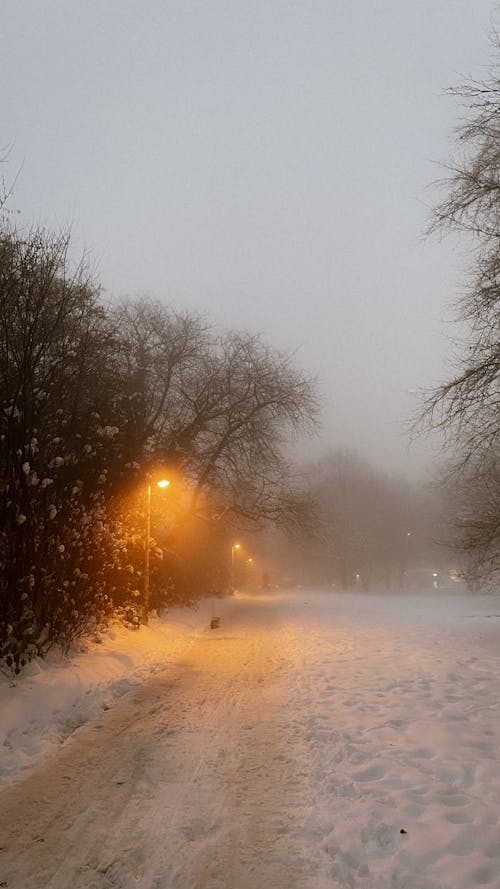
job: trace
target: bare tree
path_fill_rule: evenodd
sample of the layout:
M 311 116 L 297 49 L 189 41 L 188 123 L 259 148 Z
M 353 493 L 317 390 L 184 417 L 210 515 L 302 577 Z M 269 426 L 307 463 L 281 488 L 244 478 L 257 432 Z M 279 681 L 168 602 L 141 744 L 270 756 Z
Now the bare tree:
M 457 317 L 467 332 L 456 357 L 456 374 L 429 394 L 424 407 L 423 420 L 428 425 L 441 428 L 460 444 L 462 460 L 467 461 L 476 453 L 495 443 L 500 432 L 499 396 L 500 364 L 500 70 L 495 62 L 488 79 L 482 82 L 472 81 L 449 91 L 452 95 L 461 99 L 466 106 L 466 117 L 457 130 L 457 158 L 447 166 L 449 175 L 439 183 L 446 195 L 434 210 L 429 231 L 453 230 L 466 233 L 472 257 L 465 294 L 457 301 Z M 494 33 L 492 43 L 496 55 L 500 48 L 499 37 Z
M 211 328 L 203 317 L 187 312 L 178 312 L 145 298 L 124 302 L 110 313 L 115 339 L 113 366 L 114 401 L 108 421 L 118 431 L 115 439 L 116 459 L 107 474 L 113 495 L 108 504 L 108 515 L 113 515 L 116 533 L 122 536 L 139 595 L 143 582 L 146 477 L 160 471 L 173 481 L 163 507 L 157 495 L 150 506 L 152 551 L 159 556 L 150 561 L 151 599 L 157 607 L 166 593 L 168 598 L 177 598 L 182 587 L 188 599 L 195 590 L 224 587 L 227 582 L 227 542 L 237 530 L 254 529 L 269 522 L 290 528 L 305 524 L 309 514 L 309 500 L 285 454 L 292 436 L 315 429 L 317 406 L 314 382 L 294 367 L 293 358 L 275 351 L 259 337 L 248 333 L 221 332 Z M 194 535 L 199 542 L 195 548 L 186 544 Z
M 292 357 L 273 350 L 258 336 L 246 333 L 219 333 L 209 328 L 204 320 L 195 315 L 174 313 L 158 304 L 140 300 L 125 304 L 117 311 L 116 322 L 121 337 L 122 377 L 123 445 L 129 461 L 146 468 L 150 462 L 162 462 L 181 474 L 190 491 L 190 511 L 206 513 L 207 507 L 220 516 L 257 525 L 267 521 L 284 522 L 299 516 L 303 505 L 284 455 L 286 440 L 300 431 L 311 431 L 315 426 L 317 407 L 314 383 L 294 367 Z
M 500 71 L 498 59 L 500 41 L 496 32 L 491 39 L 495 60 L 485 81 L 470 81 L 450 91 L 452 95 L 461 99 L 465 107 L 465 117 L 456 132 L 457 157 L 448 167 L 448 175 L 441 184 L 446 192 L 434 212 L 430 227 L 431 232 L 450 230 L 464 233 L 471 257 L 464 295 L 457 302 L 457 318 L 465 332 L 456 349 L 454 376 L 428 394 L 420 420 L 426 428 L 440 428 L 453 451 L 446 472 L 453 477 L 459 499 L 455 501 L 456 517 L 451 536 L 454 545 L 462 548 L 471 571 L 477 575 L 497 569 L 500 541 L 496 529 L 500 507 L 498 461 L 500 442 Z

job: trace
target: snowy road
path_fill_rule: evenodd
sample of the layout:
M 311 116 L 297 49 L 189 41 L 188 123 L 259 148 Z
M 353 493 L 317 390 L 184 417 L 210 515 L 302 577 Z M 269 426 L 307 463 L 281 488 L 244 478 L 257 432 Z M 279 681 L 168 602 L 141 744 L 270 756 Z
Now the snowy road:
M 497 680 L 500 662 L 500 610 L 493 600 L 458 598 L 452 602 L 360 596 L 330 596 L 302 592 L 291 595 L 245 598 L 221 603 L 222 628 L 203 634 L 183 659 L 120 700 L 97 721 L 83 728 L 49 761 L 1 795 L 0 885 L 13 889 L 269 889 L 474 889 L 478 886 L 500 887 L 500 717 Z

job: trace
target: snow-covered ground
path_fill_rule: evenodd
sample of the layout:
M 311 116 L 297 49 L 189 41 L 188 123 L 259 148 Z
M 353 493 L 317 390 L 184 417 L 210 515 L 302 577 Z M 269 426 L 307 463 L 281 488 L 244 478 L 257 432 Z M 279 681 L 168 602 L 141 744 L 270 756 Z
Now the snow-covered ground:
M 209 630 L 209 603 L 197 612 L 177 612 L 170 621 L 130 635 L 118 630 L 65 663 L 48 663 L 1 689 L 2 722 L 1 773 L 8 785 L 1 794 L 0 885 L 15 889 L 203 889 L 455 889 L 500 888 L 500 600 L 494 597 L 448 596 L 395 596 L 331 594 L 304 591 L 238 597 L 220 602 L 221 629 Z
M 18 779 L 52 753 L 74 732 L 112 707 L 118 699 L 138 686 L 159 670 L 176 663 L 205 630 L 209 619 L 210 602 L 202 602 L 198 609 L 175 609 L 163 620 L 151 618 L 149 627 L 141 627 L 138 632 L 116 625 L 93 639 L 77 644 L 68 658 L 52 652 L 46 659 L 33 662 L 24 669 L 21 676 L 13 678 L 9 673 L 0 674 L 0 789 Z

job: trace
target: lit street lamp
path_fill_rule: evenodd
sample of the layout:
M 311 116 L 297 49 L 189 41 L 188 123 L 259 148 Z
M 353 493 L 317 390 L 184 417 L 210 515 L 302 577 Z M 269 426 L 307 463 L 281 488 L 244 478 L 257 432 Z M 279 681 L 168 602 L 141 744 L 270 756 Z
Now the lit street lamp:
M 144 625 L 148 625 L 149 599 L 150 571 L 150 550 L 151 528 L 151 482 L 148 480 L 147 487 L 146 531 L 145 548 L 145 563 L 144 586 Z M 156 483 L 159 488 L 164 489 L 170 486 L 170 481 L 166 479 L 162 479 Z
M 234 555 L 237 550 L 241 549 L 241 544 L 237 543 L 233 543 L 231 547 L 231 575 L 230 579 L 231 587 L 235 586 L 234 585 Z
M 232 568 L 234 564 L 234 554 L 235 550 L 239 550 L 241 548 L 241 544 L 237 543 L 231 545 L 231 564 Z

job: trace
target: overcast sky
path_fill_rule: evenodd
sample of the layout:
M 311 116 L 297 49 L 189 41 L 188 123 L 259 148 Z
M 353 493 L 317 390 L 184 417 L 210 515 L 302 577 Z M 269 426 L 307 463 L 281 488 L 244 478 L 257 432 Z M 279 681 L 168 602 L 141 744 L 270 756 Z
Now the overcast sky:
M 442 378 L 448 349 L 448 302 L 460 291 L 465 255 L 454 241 L 423 243 L 427 214 L 436 194 L 428 186 L 441 173 L 435 162 L 447 159 L 460 109 L 444 92 L 464 75 L 483 76 L 491 54 L 487 36 L 495 16 L 494 0 L 199 0 L 2 0 L 0 8 L 1 144 L 12 148 L 4 172 L 7 180 L 20 170 L 11 204 L 23 224 L 42 222 L 53 228 L 71 224 L 78 247 L 85 245 L 101 283 L 111 296 L 146 293 L 176 307 L 203 311 L 218 324 L 261 331 L 278 348 L 296 351 L 297 364 L 319 377 L 324 406 L 322 438 L 309 451 L 318 454 L 325 444 L 351 446 L 383 468 L 415 475 L 428 463 L 430 451 L 421 442 L 409 449 L 403 423 L 414 407 L 413 391 Z

